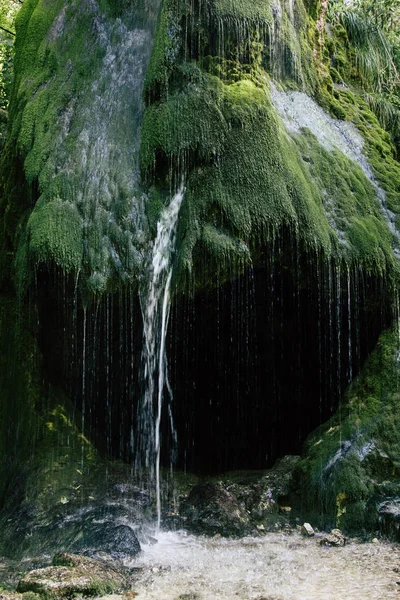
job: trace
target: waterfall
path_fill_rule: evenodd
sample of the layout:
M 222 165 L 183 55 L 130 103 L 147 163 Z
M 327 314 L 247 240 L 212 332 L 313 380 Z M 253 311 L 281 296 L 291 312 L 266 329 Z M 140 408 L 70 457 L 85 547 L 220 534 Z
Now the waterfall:
M 178 190 L 172 198 L 168 207 L 163 210 L 157 228 L 157 235 L 152 250 L 149 268 L 149 277 L 140 293 L 140 297 L 143 320 L 144 338 L 142 354 L 145 388 L 142 400 L 139 404 L 138 422 L 141 426 L 140 435 L 145 437 L 140 441 L 141 459 L 145 466 L 155 470 L 156 498 L 157 506 L 157 531 L 160 527 L 161 513 L 160 484 L 160 454 L 161 446 L 160 431 L 164 390 L 166 384 L 171 395 L 167 377 L 166 340 L 170 302 L 170 293 L 173 267 L 172 259 L 175 248 L 178 217 L 180 208 L 184 195 L 184 186 L 183 181 Z

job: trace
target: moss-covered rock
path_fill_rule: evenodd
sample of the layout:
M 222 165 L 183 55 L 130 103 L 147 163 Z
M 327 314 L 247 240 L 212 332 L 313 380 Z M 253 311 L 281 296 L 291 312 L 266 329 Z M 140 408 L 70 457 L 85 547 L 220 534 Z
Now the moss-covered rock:
M 303 490 L 303 501 L 308 508 L 314 511 L 315 518 L 325 525 L 335 525 L 348 532 L 373 531 L 379 528 L 378 510 L 384 499 L 398 495 L 400 491 L 399 482 L 400 451 L 399 420 L 399 332 L 395 329 L 383 332 L 376 348 L 368 359 L 360 375 L 350 386 L 345 399 L 335 416 L 311 435 L 305 446 L 305 456 L 301 465 L 301 475 Z
M 54 556 L 53 566 L 31 571 L 18 583 L 18 593 L 30 592 L 36 593 L 49 598 L 59 599 L 72 598 L 76 596 L 99 596 L 123 590 L 128 587 L 126 575 L 115 567 L 100 560 L 94 560 L 87 557 L 64 554 Z
M 283 2 L 280 15 L 265 4 L 262 15 L 257 6 L 217 4 L 205 5 L 197 12 L 173 1 L 164 3 L 145 85 L 146 109 L 144 116 L 141 144 L 141 165 L 144 178 L 158 189 L 161 196 L 185 176 L 186 192 L 180 215 L 175 276 L 179 289 L 189 282 L 195 287 L 208 286 L 215 272 L 220 283 L 251 262 L 255 263 L 262 246 L 286 227 L 292 230 L 302 248 L 348 264 L 360 264 L 368 271 L 396 273 L 395 242 L 390 223 L 380 207 L 380 190 L 368 171 L 338 148 L 327 149 L 307 129 L 288 136 L 270 100 L 270 77 L 279 78 L 286 87 L 295 86 L 315 93 L 325 107 L 339 119 L 351 118 L 346 108 L 352 104 L 354 121 L 359 125 L 354 113 L 355 99 L 350 92 L 343 92 L 347 103 L 321 78 L 315 65 L 317 88 L 296 77 L 288 84 L 290 58 L 285 54 L 278 31 L 288 19 L 299 26 L 295 38 L 300 41 L 309 22 L 301 2 L 294 3 L 294 15 Z M 400 209 L 393 182 L 385 182 L 375 169 L 373 153 L 366 135 L 366 150 L 376 179 L 384 190 L 386 207 L 396 216 Z M 382 140 L 380 171 L 397 169 L 392 150 L 383 142 L 384 132 L 379 130 L 377 139 Z M 307 37 L 300 57 L 308 56 L 311 42 Z M 268 35 L 260 35 L 259 23 L 270 28 Z M 286 56 L 278 73 L 275 68 L 282 56 Z M 186 38 L 181 35 L 185 23 L 190 32 Z M 240 34 L 240 26 L 246 32 L 247 38 Z M 292 39 L 287 33 L 282 39 Z
M 141 267 L 141 251 L 146 238 L 147 222 L 141 216 L 141 194 L 138 175 L 138 151 L 144 74 L 151 47 L 151 40 L 157 14 L 157 4 L 144 6 L 140 1 L 119 6 L 111 2 L 52 3 L 50 8 L 45 0 L 30 0 L 24 4 L 18 16 L 17 26 L 15 73 L 10 112 L 11 118 L 3 177 L 8 189 L 13 187 L 9 177 L 10 163 L 18 156 L 22 160 L 27 191 L 20 201 L 18 233 L 14 228 L 13 245 L 18 257 L 15 263 L 16 280 L 21 291 L 29 284 L 30 275 L 38 264 L 56 264 L 67 272 L 80 273 L 82 282 L 96 295 L 111 287 L 115 281 L 133 282 Z M 16 211 L 14 196 L 2 198 L 2 214 Z

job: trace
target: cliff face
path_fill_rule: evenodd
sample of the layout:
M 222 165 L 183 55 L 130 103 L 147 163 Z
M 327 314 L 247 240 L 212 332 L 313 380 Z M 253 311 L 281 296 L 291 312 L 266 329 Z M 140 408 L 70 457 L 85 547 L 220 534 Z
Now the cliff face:
M 2 413 L 3 504 L 10 501 L 11 463 L 32 456 L 27 475 L 44 448 L 55 451 L 48 414 L 64 414 L 74 432 L 73 413 L 93 444 L 115 458 L 134 459 L 138 448 L 136 424 L 143 389 L 142 340 L 143 283 L 149 272 L 149 254 L 162 210 L 181 184 L 186 188 L 179 215 L 172 281 L 173 300 L 168 345 L 175 404 L 166 408 L 162 426 L 164 463 L 177 451 L 178 466 L 207 471 L 241 467 L 262 468 L 287 452 L 298 452 L 308 434 L 334 413 L 348 384 L 357 375 L 383 329 L 391 324 L 396 296 L 399 246 L 400 168 L 390 134 L 384 130 L 364 96 L 362 74 L 356 70 L 349 33 L 341 24 L 325 29 L 326 6 L 297 0 L 254 2 L 216 0 L 203 3 L 88 0 L 78 2 L 25 0 L 17 21 L 15 65 L 8 134 L 1 167 L 1 327 Z M 325 503 L 335 507 L 337 494 L 350 494 L 335 485 Z M 95 459 L 90 442 L 85 450 L 89 467 Z M 175 427 L 169 424 L 172 411 L 179 439 L 175 447 Z
M 205 254 L 207 263 L 223 273 L 254 261 L 264 244 L 277 236 L 283 227 L 289 228 L 305 249 L 381 272 L 394 270 L 393 246 L 399 245 L 394 225 L 398 210 L 399 164 L 393 160 L 390 139 L 360 96 L 343 85 L 332 85 L 322 53 L 324 38 L 301 2 L 283 2 L 254 5 L 209 2 L 201 6 L 172 2 L 163 5 L 158 19 L 159 5 L 128 4 L 116 10 L 111 3 L 84 2 L 79 4 L 28 2 L 18 17 L 15 73 L 9 142 L 22 164 L 29 198 L 19 224 L 15 278 L 23 290 L 30 283 L 35 265 L 56 265 L 84 281 L 88 292 L 97 295 L 138 279 L 147 246 L 166 196 L 184 179 L 187 191 L 180 221 L 176 274 L 180 284 L 190 281 L 202 286 L 210 281 L 203 268 L 193 268 L 197 257 Z M 6 197 L 7 212 L 22 212 L 21 203 Z M 324 113 L 311 97 L 320 101 L 340 121 Z

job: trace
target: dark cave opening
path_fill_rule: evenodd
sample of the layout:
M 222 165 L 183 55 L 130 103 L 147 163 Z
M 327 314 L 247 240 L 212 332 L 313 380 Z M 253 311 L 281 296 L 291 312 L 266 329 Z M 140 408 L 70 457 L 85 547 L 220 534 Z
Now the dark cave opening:
M 368 275 L 359 268 L 346 269 L 317 255 L 297 252 L 288 239 L 265 248 L 256 266 L 220 286 L 199 292 L 193 297 L 178 293 L 171 308 L 167 345 L 169 377 L 174 396 L 170 406 L 165 395 L 162 423 L 162 464 L 169 466 L 174 456 L 176 469 L 212 474 L 229 470 L 268 468 L 281 456 L 300 453 L 302 444 L 309 433 L 332 416 L 349 381 L 356 376 L 382 330 L 389 326 L 393 317 L 391 288 L 384 278 Z M 138 291 L 126 289 L 91 303 L 83 311 L 73 280 L 55 271 L 43 271 L 38 274 L 37 296 L 43 380 L 63 389 L 83 418 L 86 433 L 107 456 L 130 461 L 135 459 L 138 397 L 143 393 L 141 353 L 143 331 Z M 170 410 L 177 434 L 177 448 L 172 440 Z
M 365 273 L 357 268 L 349 270 L 311 255 L 298 256 L 283 242 L 280 247 L 266 249 L 257 267 L 217 289 L 200 292 L 194 299 L 180 298 L 174 305 L 169 332 L 169 365 L 175 420 L 179 443 L 178 464 L 189 471 L 211 473 L 237 469 L 258 469 L 272 466 L 276 459 L 288 454 L 299 454 L 306 437 L 317 427 L 334 415 L 348 383 L 356 376 L 383 329 L 389 326 L 392 318 L 391 297 L 386 280 Z

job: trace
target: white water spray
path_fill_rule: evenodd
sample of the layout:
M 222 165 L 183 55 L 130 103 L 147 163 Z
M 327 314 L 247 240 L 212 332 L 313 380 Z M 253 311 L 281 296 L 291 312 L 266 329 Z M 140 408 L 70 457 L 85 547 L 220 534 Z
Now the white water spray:
M 166 338 L 169 315 L 170 301 L 170 292 L 172 276 L 172 259 L 176 242 L 176 234 L 179 212 L 184 195 L 184 182 L 172 198 L 169 206 L 164 209 L 160 217 L 157 228 L 157 234 L 152 251 L 148 284 L 141 294 L 141 304 L 143 317 L 144 337 L 144 343 L 142 354 L 145 372 L 145 389 L 142 407 L 144 411 L 145 429 L 149 431 L 147 438 L 146 457 L 147 466 L 155 469 L 156 496 L 157 508 L 157 532 L 160 528 L 161 514 L 160 471 L 160 451 L 161 447 L 160 432 L 164 390 L 167 384 L 168 390 L 166 352 Z

